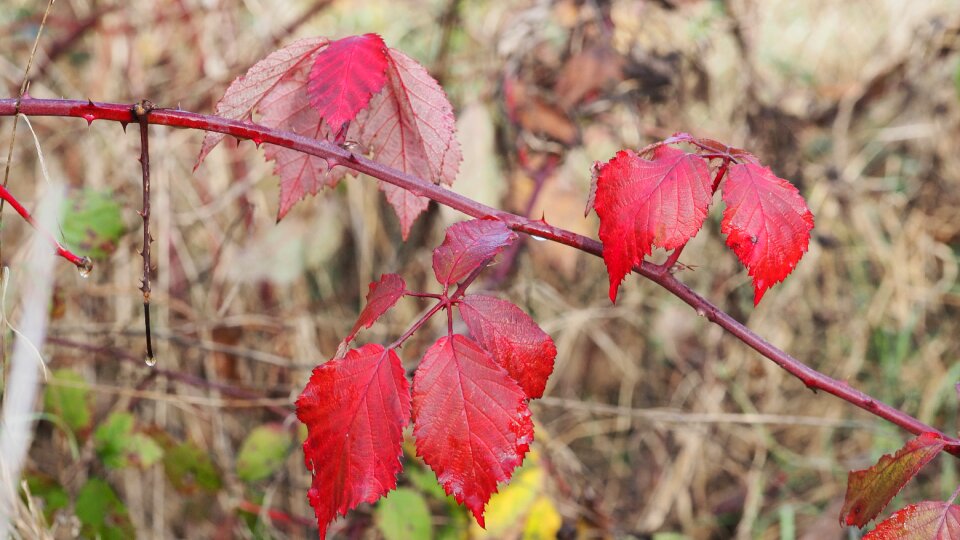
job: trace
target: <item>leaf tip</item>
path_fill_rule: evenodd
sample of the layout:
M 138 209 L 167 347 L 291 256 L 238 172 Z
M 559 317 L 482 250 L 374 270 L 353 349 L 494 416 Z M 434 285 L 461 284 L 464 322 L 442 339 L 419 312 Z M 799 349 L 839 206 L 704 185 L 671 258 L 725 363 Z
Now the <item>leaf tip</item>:
M 612 304 L 615 304 L 618 293 L 619 286 L 622 282 L 622 278 L 615 280 L 611 274 L 610 278 L 609 297 Z

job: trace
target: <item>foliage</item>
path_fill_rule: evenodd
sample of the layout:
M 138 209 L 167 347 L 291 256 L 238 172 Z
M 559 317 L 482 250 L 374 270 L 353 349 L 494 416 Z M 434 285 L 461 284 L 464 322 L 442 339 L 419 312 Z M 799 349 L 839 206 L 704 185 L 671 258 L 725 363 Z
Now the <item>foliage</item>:
M 379 161 L 415 176 L 450 185 L 455 178 L 461 159 L 452 110 L 444 92 L 419 64 L 402 53 L 386 47 L 379 35 L 369 34 L 332 41 L 321 38 L 300 40 L 269 55 L 232 83 L 217 106 L 217 113 L 226 118 L 249 121 L 258 112 L 261 124 L 317 139 L 326 139 L 341 143 L 350 141 L 374 153 Z M 281 179 L 281 196 L 278 219 L 282 218 L 296 202 L 326 186 L 334 187 L 346 172 L 321 159 L 288 149 L 267 145 L 266 157 L 275 162 L 275 171 Z M 407 237 L 414 220 L 426 209 L 428 200 L 388 184 L 380 184 L 400 220 L 403 236 Z M 196 165 L 223 139 L 223 135 L 209 132 L 204 140 Z
M 365 502 L 376 503 L 375 521 L 385 536 L 430 537 L 433 530 L 420 467 L 404 456 L 404 430 L 411 422 L 416 453 L 435 474 L 437 490 L 467 507 L 481 528 L 503 511 L 529 512 L 524 537 L 555 537 L 560 523 L 556 508 L 538 492 L 542 472 L 530 463 L 520 468 L 535 436 L 528 402 L 543 396 L 558 351 L 550 336 L 517 305 L 494 296 L 466 293 L 476 277 L 517 239 L 516 232 L 537 233 L 596 254 L 601 251 L 550 227 L 543 218 L 536 226 L 505 213 L 489 212 L 477 219 L 452 225 L 433 255 L 433 270 L 441 292 L 410 290 L 401 275 L 388 273 L 369 285 L 366 305 L 332 359 L 316 367 L 296 404 L 297 417 L 305 424 L 304 460 L 314 479 L 307 494 L 323 538 L 332 520 Z M 305 196 L 336 185 L 354 167 L 374 173 L 398 217 L 403 239 L 431 199 L 450 204 L 426 183 L 452 185 L 462 155 L 455 135 L 453 110 L 442 88 L 415 60 L 387 46 L 379 35 L 368 34 L 335 40 L 303 39 L 270 54 L 233 82 L 217 106 L 218 116 L 234 121 L 226 131 L 232 134 L 253 133 L 280 178 L 279 221 Z M 787 278 L 808 248 L 814 218 L 798 189 L 763 165 L 754 154 L 715 141 L 680 133 L 638 151 L 622 150 L 606 163 L 596 162 L 589 205 L 598 214 L 612 302 L 628 272 L 638 271 L 683 297 L 665 276 L 677 270 L 679 254 L 706 222 L 717 189 L 726 207 L 719 225 L 728 245 L 753 279 L 755 306 L 772 286 Z M 49 388 L 44 400 L 48 411 L 93 446 L 99 465 L 111 470 L 162 462 L 170 484 L 183 493 L 214 493 L 223 486 L 218 469 L 200 447 L 136 425 L 132 414 L 117 410 L 95 423 L 83 377 L 68 371 L 56 374 L 68 384 Z M 880 514 L 893 496 L 939 452 L 958 450 L 955 441 L 935 432 L 927 432 L 867 470 L 851 472 L 841 522 L 862 527 Z M 63 232 L 69 243 L 103 259 L 123 232 L 117 205 L 107 196 L 91 196 L 90 210 L 76 204 Z M 236 464 L 238 477 L 250 485 L 270 477 L 282 466 L 293 440 L 289 430 L 275 422 L 256 427 L 242 443 Z M 868 537 L 950 537 L 957 519 L 952 500 L 909 505 L 878 525 Z M 126 513 L 107 481 L 90 480 L 74 498 L 86 534 L 110 537 L 132 533 Z M 349 345 L 404 298 L 431 300 L 434 304 L 391 344 Z M 410 382 L 399 349 L 440 311 L 445 313 L 446 328 L 419 359 Z M 309 140 L 330 142 L 341 151 L 304 152 L 251 124 L 255 121 Z M 38 492 L 59 506 L 69 495 L 59 486 L 38 483 Z M 207 133 L 197 161 L 198 167 L 224 134 Z M 405 467 L 418 490 L 398 486 L 397 474 Z M 655 248 L 672 251 L 663 265 L 648 261 Z M 823 388 L 824 379 L 799 377 L 812 388 Z M 700 309 L 715 322 L 726 314 Z M 568 104 L 590 97 L 591 85 Z M 369 166 L 366 155 L 383 168 Z
M 289 431 L 280 424 L 276 423 L 270 423 L 255 427 L 243 441 L 237 456 L 237 474 L 240 479 L 246 482 L 257 482 L 268 478 L 276 472 L 283 464 L 293 443 L 293 438 Z
M 807 248 L 813 223 L 813 216 L 796 188 L 761 165 L 751 153 L 706 139 L 699 139 L 686 134 L 677 134 L 663 142 L 652 145 L 639 154 L 622 150 L 609 162 L 595 165 L 594 185 L 590 204 L 601 218 L 599 235 L 604 244 L 604 257 L 610 277 L 610 299 L 615 300 L 619 284 L 630 270 L 652 252 L 653 245 L 669 250 L 679 250 L 698 232 L 704 221 L 715 191 L 721 187 L 726 205 L 721 230 L 727 237 L 727 244 L 747 268 L 753 278 L 755 293 L 754 304 L 758 304 L 767 289 L 782 280 L 792 271 Z M 683 142 L 693 144 L 697 149 L 697 153 L 688 153 L 665 145 Z M 708 164 L 711 160 L 721 161 L 712 180 Z
M 84 189 L 70 198 L 61 225 L 64 243 L 74 249 L 84 253 L 96 260 L 105 260 L 116 250 L 118 242 L 127 230 L 122 218 L 121 205 L 111 192 L 89 189 Z

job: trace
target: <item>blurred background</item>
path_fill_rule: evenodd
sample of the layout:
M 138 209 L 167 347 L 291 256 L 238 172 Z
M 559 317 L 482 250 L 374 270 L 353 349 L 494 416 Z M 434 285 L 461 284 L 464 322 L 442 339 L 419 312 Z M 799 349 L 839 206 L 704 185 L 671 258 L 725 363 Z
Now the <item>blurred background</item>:
M 817 220 L 810 249 L 793 274 L 753 308 L 750 280 L 719 234 L 720 203 L 681 257 L 681 279 L 784 351 L 949 433 L 956 433 L 960 290 L 956 283 L 960 237 L 960 7 L 956 0 L 780 0 L 330 1 L 206 0 L 59 0 L 50 12 L 31 71 L 30 95 L 131 103 L 146 98 L 161 106 L 210 113 L 230 82 L 265 54 L 300 37 L 376 33 L 423 64 L 444 86 L 454 106 L 465 158 L 454 191 L 596 238 L 597 217 L 583 218 L 592 163 L 684 130 L 748 149 L 801 190 Z M 89 279 L 58 260 L 48 340 L 42 351 L 49 373 L 24 477 L 30 496 L 14 525 L 24 538 L 309 538 L 317 535 L 292 403 L 315 365 L 332 357 L 362 307 L 368 284 L 385 272 L 400 272 L 412 288 L 431 288 L 430 255 L 448 225 L 464 216 L 432 206 L 402 243 L 396 218 L 370 178 L 353 178 L 297 206 L 276 225 L 278 181 L 254 144 L 225 142 L 194 173 L 202 133 L 151 127 L 154 255 L 153 314 L 157 369 L 145 365 L 141 298 L 139 138 L 136 129 L 77 119 L 33 118 L 18 125 L 10 168 L 10 190 L 32 209 L 46 188 L 41 161 L 49 177 L 70 186 L 60 232 L 68 243 L 98 260 Z M 837 523 L 848 470 L 866 467 L 903 444 L 909 434 L 830 396 L 818 395 L 651 283 L 630 276 L 611 306 L 603 262 L 570 249 L 528 239 L 485 272 L 476 286 L 518 302 L 552 335 L 560 351 L 544 399 L 532 403 L 538 436 L 527 464 L 491 503 L 484 532 L 445 498 L 408 443 L 399 495 L 351 513 L 330 529 L 337 538 L 858 538 Z M 47 2 L 3 0 L 0 10 L 0 83 L 5 97 L 15 97 Z M 28 229 L 7 208 L 2 228 L 2 264 L 11 267 L 2 310 L 16 324 Z M 910 502 L 946 499 L 958 485 L 956 462 L 945 454 L 930 464 L 883 515 Z M 426 306 L 408 298 L 359 340 L 382 343 L 396 339 Z M 443 328 L 424 328 L 401 351 L 409 369 Z M 0 118 L 0 148 L 5 158 L 13 121 Z M 8 353 L 13 332 L 3 328 Z

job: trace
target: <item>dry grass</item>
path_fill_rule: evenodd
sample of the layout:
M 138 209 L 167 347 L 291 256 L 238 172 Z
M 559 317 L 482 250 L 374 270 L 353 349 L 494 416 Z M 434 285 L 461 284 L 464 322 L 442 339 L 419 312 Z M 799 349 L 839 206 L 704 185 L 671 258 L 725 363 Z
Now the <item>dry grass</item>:
M 816 217 L 815 241 L 795 273 L 753 310 L 747 276 L 721 242 L 717 213 L 683 255 L 685 281 L 792 355 L 952 433 L 955 425 L 960 292 L 956 285 L 960 192 L 960 95 L 954 81 L 960 65 L 960 13 L 952 1 L 748 1 L 716 2 L 623 0 L 609 6 L 611 47 L 627 59 L 627 77 L 572 113 L 579 140 L 566 146 L 508 124 L 499 85 L 504 73 L 513 74 L 548 100 L 563 62 L 599 35 L 594 2 L 461 2 L 461 18 L 445 49 L 440 19 L 447 2 L 334 2 L 301 22 L 313 2 L 200 2 L 62 0 L 56 4 L 38 57 L 31 95 L 131 102 L 147 97 L 159 105 L 209 112 L 231 79 L 278 44 L 306 35 L 338 36 L 374 30 L 439 73 L 458 112 L 469 163 L 456 189 L 513 209 L 525 206 L 533 182 L 515 166 L 514 141 L 563 152 L 564 162 L 544 186 L 532 215 L 593 235 L 597 221 L 581 218 L 591 162 L 675 131 L 690 131 L 749 148 L 802 189 Z M 831 397 L 815 394 L 651 284 L 630 277 L 615 307 L 606 299 L 607 279 L 601 260 L 531 241 L 497 291 L 527 308 L 557 342 L 560 355 L 545 398 L 535 406 L 541 453 L 550 464 L 563 517 L 589 537 L 677 531 L 694 538 L 779 538 L 795 520 L 797 537 L 845 538 L 836 521 L 847 472 L 902 444 L 905 434 Z M 195 175 L 191 172 L 201 133 L 155 128 L 152 132 L 155 256 L 154 311 L 159 367 L 250 390 L 267 401 L 243 401 L 206 387 L 150 376 L 144 366 L 101 352 L 47 345 L 50 367 L 73 366 L 97 386 L 97 419 L 116 408 L 130 408 L 142 422 L 206 448 L 226 478 L 203 521 L 187 520 L 197 500 L 182 497 L 165 481 L 160 466 L 107 473 L 144 537 L 252 536 L 233 509 L 249 495 L 233 473 L 238 443 L 254 425 L 281 417 L 264 406 L 292 402 L 314 364 L 331 357 L 359 310 L 368 282 L 387 271 L 399 272 L 415 287 L 428 285 L 430 253 L 453 214 L 439 211 L 421 219 L 409 243 L 400 243 L 396 222 L 370 179 L 352 180 L 334 192 L 302 204 L 275 227 L 277 183 L 253 145 L 223 144 Z M 50 325 L 53 337 L 126 350 L 137 361 L 143 348 L 135 233 L 86 281 L 61 264 L 56 287 L 65 309 Z M 111 123 L 34 119 L 51 176 L 73 186 L 110 187 L 125 204 L 127 223 L 136 228 L 139 191 L 138 136 Z M 14 96 L 35 29 L 35 2 L 6 0 L 1 12 L 0 75 L 6 94 Z M 62 437 L 41 425 L 29 467 L 59 477 L 69 492 L 102 470 L 91 464 L 89 443 L 74 461 Z M 268 506 L 306 517 L 309 478 L 296 451 L 267 489 Z M 41 188 L 35 149 L 21 125 L 13 160 L 11 190 L 32 206 Z M 955 489 L 955 462 L 941 457 L 905 494 L 905 500 L 944 497 Z M 400 333 L 422 306 L 408 300 L 362 339 L 381 342 Z M 2 264 L 16 267 L 23 259 L 24 229 L 6 213 Z M 431 336 L 429 330 L 402 351 L 410 368 Z M 302 537 L 311 532 L 264 524 L 263 535 Z M 71 31 L 88 18 L 97 23 L 71 42 Z M 0 123 L 0 148 L 6 148 L 11 122 Z

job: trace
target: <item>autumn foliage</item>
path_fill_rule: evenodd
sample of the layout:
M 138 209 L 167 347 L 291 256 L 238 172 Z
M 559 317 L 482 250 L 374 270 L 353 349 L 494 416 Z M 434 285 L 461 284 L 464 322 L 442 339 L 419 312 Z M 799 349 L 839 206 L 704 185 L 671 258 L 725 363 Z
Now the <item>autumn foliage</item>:
M 317 367 L 297 402 L 297 417 L 307 426 L 309 435 L 303 446 L 305 463 L 314 476 L 308 497 L 316 513 L 322 539 L 331 521 L 363 502 L 374 502 L 396 487 L 402 464 L 403 429 L 412 421 L 417 453 L 435 473 L 443 490 L 469 509 L 482 527 L 486 503 L 522 462 L 535 436 L 528 402 L 543 395 L 557 351 L 551 338 L 518 305 L 492 296 L 465 294 L 472 281 L 517 235 L 504 223 L 491 217 L 451 225 L 442 244 L 433 251 L 433 270 L 441 293 L 408 291 L 401 276 L 387 273 L 371 285 L 366 305 L 334 358 Z M 638 151 L 622 150 L 608 161 L 595 163 L 588 208 L 596 211 L 613 302 L 624 278 L 658 248 L 672 253 L 665 264 L 674 264 L 680 252 L 704 225 L 717 190 L 725 206 L 719 228 L 727 243 L 752 278 L 755 305 L 771 287 L 788 277 L 808 248 L 814 218 L 796 187 L 778 176 L 750 152 L 708 139 L 680 133 Z M 232 84 L 217 107 L 218 114 L 232 119 L 258 122 L 308 137 L 325 139 L 372 156 L 381 163 L 434 183 L 452 185 L 461 159 L 452 110 L 442 89 L 415 60 L 386 46 L 378 35 L 369 34 L 336 40 L 304 39 L 270 54 Z M 862 527 L 878 515 L 895 494 L 948 444 L 938 433 L 925 433 L 869 469 L 851 472 L 841 522 Z M 278 218 L 282 218 L 296 202 L 338 182 L 349 171 L 319 158 L 268 145 L 265 156 L 273 161 L 282 186 Z M 868 538 L 954 538 L 960 528 L 957 507 L 951 501 L 911 504 L 880 523 Z M 351 342 L 405 296 L 434 300 L 434 306 L 393 344 L 350 347 Z M 409 383 L 398 349 L 407 338 L 438 312 L 446 312 L 447 330 L 423 354 Z M 398 217 L 404 238 L 429 201 L 399 187 L 380 183 Z M 198 164 L 224 136 L 211 133 L 204 140 Z M 455 311 L 465 324 L 468 334 L 454 333 Z

